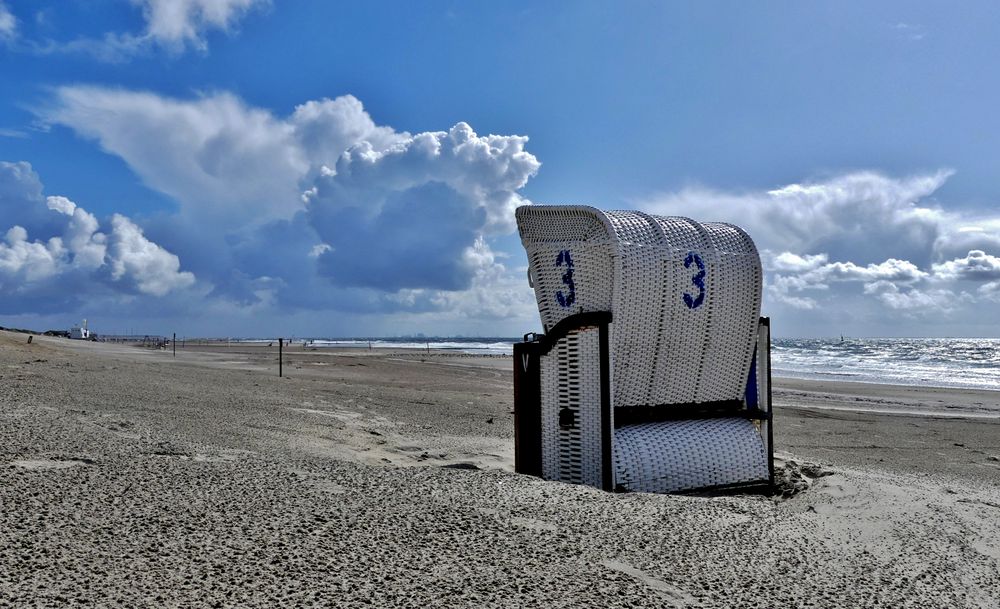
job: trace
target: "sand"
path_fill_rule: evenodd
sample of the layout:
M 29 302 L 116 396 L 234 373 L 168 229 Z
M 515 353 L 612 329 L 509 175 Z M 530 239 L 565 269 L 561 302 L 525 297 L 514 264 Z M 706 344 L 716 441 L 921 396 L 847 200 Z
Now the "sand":
M 315 607 L 999 607 L 1000 601 L 1000 424 L 1000 393 L 776 380 L 776 439 L 785 494 L 706 497 L 609 493 L 513 474 L 510 359 L 375 350 L 290 350 L 284 378 L 276 377 L 276 347 L 218 346 L 179 349 L 176 360 L 167 352 L 36 337 L 30 346 L 23 335 L 0 332 L 0 606 Z

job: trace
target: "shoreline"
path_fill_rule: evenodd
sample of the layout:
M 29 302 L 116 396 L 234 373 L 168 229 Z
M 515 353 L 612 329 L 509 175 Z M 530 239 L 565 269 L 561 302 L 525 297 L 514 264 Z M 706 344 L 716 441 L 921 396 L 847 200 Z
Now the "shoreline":
M 436 357 L 512 359 L 511 353 L 486 352 L 458 347 L 423 347 L 417 339 L 396 344 L 373 344 L 382 341 L 393 341 L 397 339 L 375 338 L 370 348 L 364 344 L 369 339 L 344 339 L 342 344 L 327 344 L 317 345 L 305 344 L 309 340 L 339 342 L 335 339 L 296 339 L 292 342 L 287 338 L 284 348 L 286 354 L 301 352 L 349 354 L 399 352 L 406 354 L 419 354 Z M 799 381 L 813 382 L 825 385 L 826 383 L 871 386 L 886 386 L 892 388 L 910 389 L 914 387 L 930 390 L 941 390 L 978 391 L 1000 393 L 1000 387 L 983 387 L 970 384 L 934 384 L 924 379 L 909 385 L 895 378 L 884 381 L 869 377 L 857 380 L 846 378 L 840 373 L 783 371 L 772 368 L 773 380 L 793 384 Z M 178 350 L 235 352 L 268 349 L 278 352 L 277 339 L 237 338 L 178 338 Z M 431 337 L 427 342 L 449 343 L 465 340 L 486 342 L 490 337 L 459 338 Z M 140 343 L 111 342 L 103 344 L 116 344 L 127 346 Z M 9 329 L 8 331 L 40 335 L 30 331 Z

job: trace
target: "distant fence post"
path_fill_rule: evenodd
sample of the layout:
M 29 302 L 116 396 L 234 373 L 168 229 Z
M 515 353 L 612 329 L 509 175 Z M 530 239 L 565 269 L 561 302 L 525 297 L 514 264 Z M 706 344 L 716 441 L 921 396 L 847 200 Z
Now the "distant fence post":
M 173 353 L 173 357 L 176 358 L 176 333 L 173 333 L 172 345 Z
M 283 377 L 283 338 L 279 338 L 279 377 Z

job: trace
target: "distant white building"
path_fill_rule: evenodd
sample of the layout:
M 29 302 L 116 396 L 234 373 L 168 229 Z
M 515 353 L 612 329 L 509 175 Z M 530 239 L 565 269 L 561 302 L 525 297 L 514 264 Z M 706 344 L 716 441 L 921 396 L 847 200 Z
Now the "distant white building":
M 87 321 L 88 320 L 84 319 L 81 325 L 72 327 L 69 334 L 69 338 L 73 339 L 86 340 L 90 340 L 90 332 L 87 327 Z

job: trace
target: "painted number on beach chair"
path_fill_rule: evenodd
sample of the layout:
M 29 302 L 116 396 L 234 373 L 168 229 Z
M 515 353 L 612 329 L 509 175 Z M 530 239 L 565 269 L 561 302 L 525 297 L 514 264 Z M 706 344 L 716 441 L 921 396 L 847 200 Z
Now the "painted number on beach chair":
M 700 256 L 691 250 L 687 255 L 684 261 L 685 268 L 690 268 L 692 264 L 696 265 L 698 272 L 692 276 L 691 282 L 699 291 L 696 297 L 686 292 L 683 295 L 683 299 L 688 308 L 694 309 L 703 304 L 705 296 L 705 282 L 706 273 L 705 266 Z
M 556 299 L 560 305 L 565 308 L 572 306 L 575 302 L 575 285 L 573 277 L 574 267 L 569 250 L 563 250 L 558 253 L 555 265 L 556 267 L 565 266 L 566 270 L 562 277 L 562 282 L 568 289 L 566 294 L 562 290 L 556 291 Z

